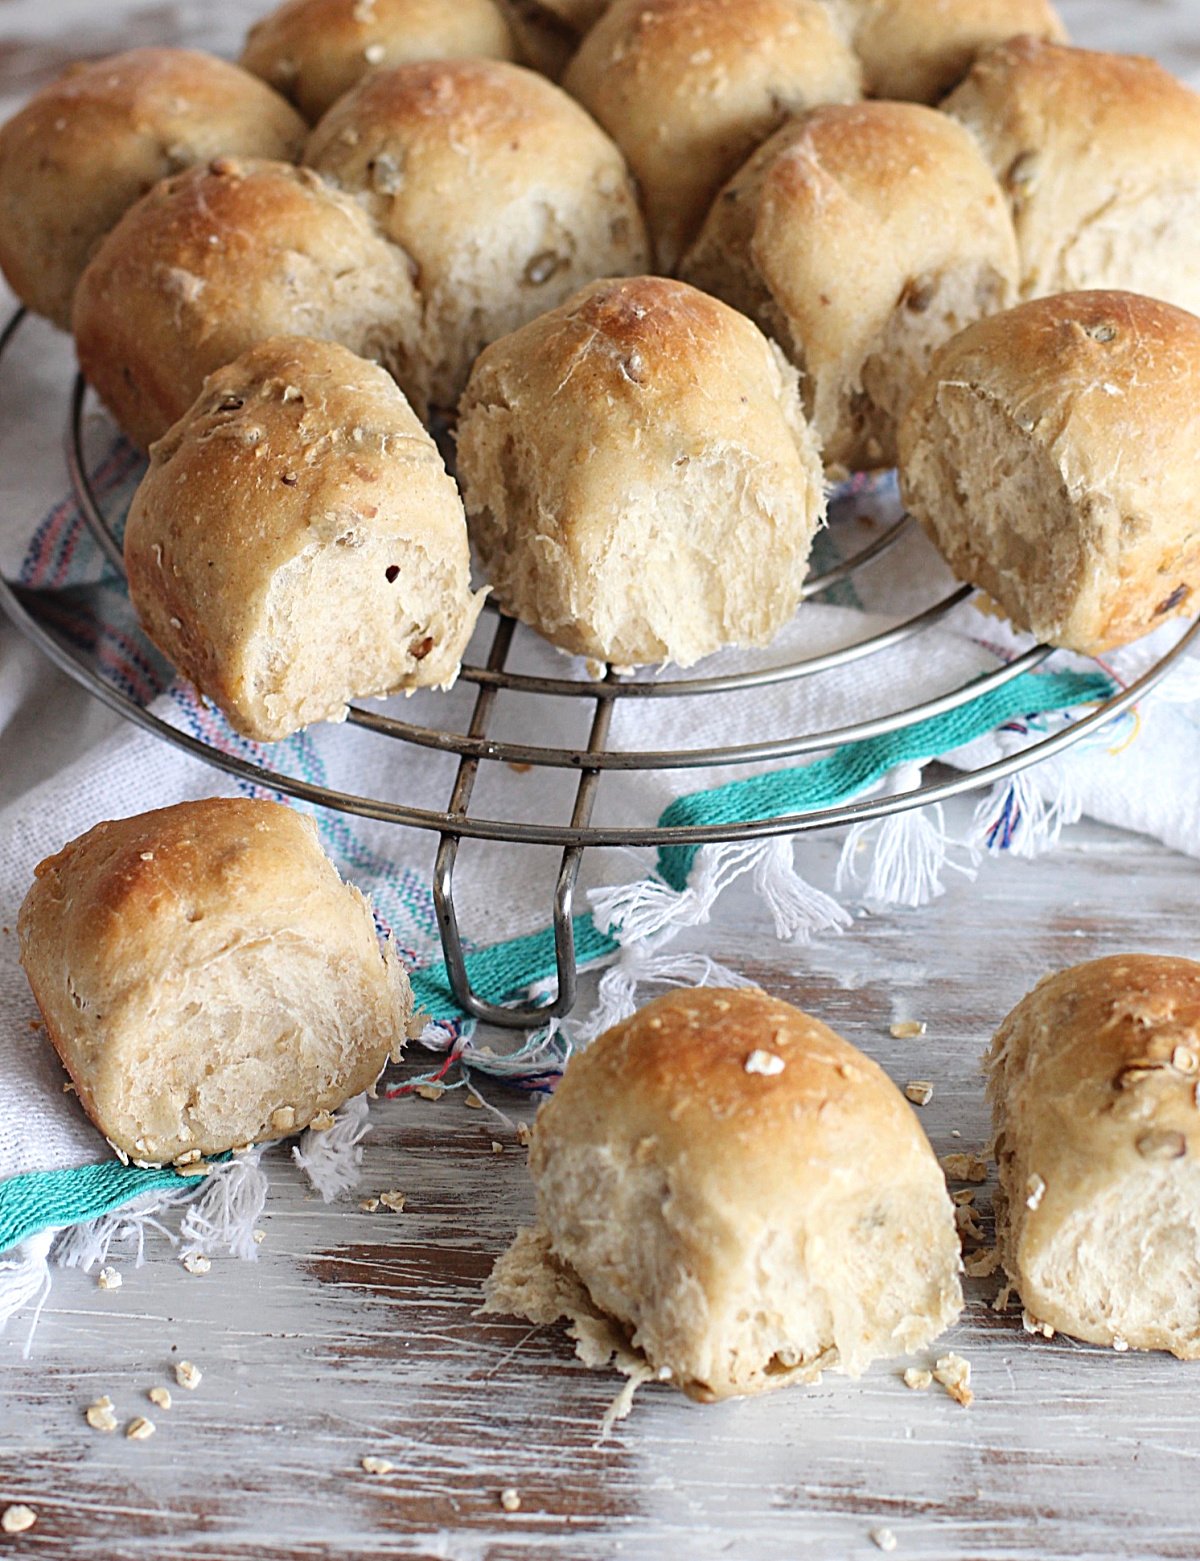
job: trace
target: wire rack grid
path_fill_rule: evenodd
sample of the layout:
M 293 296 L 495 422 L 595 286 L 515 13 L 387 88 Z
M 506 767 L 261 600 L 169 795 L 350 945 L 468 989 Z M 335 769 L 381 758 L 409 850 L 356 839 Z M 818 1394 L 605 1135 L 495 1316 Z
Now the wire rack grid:
M 450 981 L 457 1001 L 468 1015 L 507 1028 L 527 1028 L 569 1013 L 578 995 L 573 905 L 584 851 L 597 846 L 655 847 L 693 845 L 792 835 L 860 822 L 942 801 L 1001 780 L 1067 749 L 1131 708 L 1187 651 L 1200 631 L 1200 619 L 1137 681 L 1061 731 L 995 763 L 924 782 L 913 791 L 742 823 L 664 828 L 592 824 L 598 789 L 607 773 L 706 768 L 799 758 L 902 729 L 964 705 L 1041 665 L 1053 652 L 1048 645 L 1035 645 L 998 669 L 948 692 L 868 720 L 735 746 L 633 751 L 608 746 L 617 701 L 702 699 L 717 694 L 744 693 L 810 678 L 880 655 L 938 625 L 974 592 L 960 585 L 903 621 L 833 651 L 721 676 L 656 678 L 604 669 L 603 675 L 536 676 L 509 669 L 516 636 L 532 633 L 494 608 L 487 656 L 462 668 L 459 680 L 475 689 L 473 709 L 465 732 L 402 721 L 387 713 L 352 706 L 349 723 L 375 737 L 457 756 L 457 771 L 446 808 L 422 807 L 328 788 L 222 750 L 176 727 L 101 675 L 80 650 L 38 618 L 37 594 L 0 579 L 0 605 L 13 624 L 66 674 L 132 723 L 235 777 L 321 807 L 437 833 L 433 893 Z M 552 910 L 558 989 L 550 1000 L 501 1006 L 486 1002 L 472 989 L 455 900 L 455 871 L 461 843 L 468 839 L 560 848 Z M 481 765 L 506 764 L 576 772 L 570 822 L 562 825 L 520 817 L 480 817 L 470 810 Z M 497 696 L 506 691 L 591 705 L 591 725 L 586 747 L 569 749 L 508 740 L 496 730 Z M 108 562 L 124 577 L 121 543 L 89 480 L 84 448 L 84 415 L 89 389 L 77 375 L 69 399 L 65 458 L 77 504 Z M 802 599 L 812 601 L 886 557 L 914 523 L 904 516 L 840 564 L 807 580 Z M 0 335 L 0 356 L 8 348 L 25 317 L 19 309 Z

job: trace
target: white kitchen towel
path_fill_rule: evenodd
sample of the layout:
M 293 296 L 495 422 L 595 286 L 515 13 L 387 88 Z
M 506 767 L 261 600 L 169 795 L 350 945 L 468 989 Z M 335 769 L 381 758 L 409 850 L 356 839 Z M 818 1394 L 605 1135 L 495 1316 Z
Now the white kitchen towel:
M 629 1008 L 642 981 L 730 980 L 718 965 L 670 950 L 671 934 L 708 916 L 723 886 L 750 873 L 786 937 L 805 937 L 847 925 L 846 904 L 922 904 L 954 867 L 973 871 L 979 853 L 1044 849 L 1080 810 L 1194 851 L 1200 812 L 1200 698 L 1188 666 L 1112 732 L 985 797 L 972 839 L 952 842 L 937 814 L 913 812 L 854 830 L 846 843 L 840 893 L 812 887 L 804 874 L 809 842 L 782 839 L 672 854 L 613 849 L 588 852 L 582 880 L 599 916 L 577 922 L 584 960 L 617 962 L 605 980 L 600 1013 L 535 1037 L 511 1055 L 477 1044 L 447 990 L 430 892 L 433 835 L 336 811 L 314 808 L 324 844 L 342 871 L 371 895 L 379 921 L 418 968 L 417 992 L 432 1021 L 424 1040 L 442 1056 L 430 1071 L 457 1083 L 466 1067 L 540 1088 L 556 1076 L 574 1043 Z M 111 1213 L 137 1197 L 141 1211 L 199 1196 L 204 1206 L 189 1218 L 193 1244 L 225 1243 L 252 1254 L 245 1235 L 266 1191 L 261 1157 L 229 1162 L 198 1194 L 172 1174 L 118 1167 L 69 1094 L 16 961 L 15 916 L 37 861 L 99 820 L 195 797 L 256 790 L 133 728 L 118 732 L 0 816 L 0 1248 L 15 1247 L 0 1275 L 0 1316 L 41 1292 L 46 1266 L 45 1232 L 100 1213 L 56 1248 L 70 1260 L 95 1261 L 123 1221 L 134 1232 L 138 1217 Z M 137 631 L 122 588 L 68 500 L 49 503 L 39 524 L 29 495 L 63 486 L 61 456 L 37 433 L 21 473 L 9 466 L 0 486 L 0 569 L 28 593 L 24 600 L 111 683 L 214 750 L 278 767 L 302 783 L 436 809 L 445 807 L 456 770 L 454 756 L 393 741 L 353 726 L 316 728 L 266 750 L 232 733 L 222 718 L 183 689 Z M 796 760 L 606 774 L 599 792 L 596 822 L 651 826 L 663 815 L 699 823 L 774 814 L 875 789 L 912 790 L 930 758 L 981 765 L 1068 720 L 1062 710 L 1104 697 L 1180 634 L 1171 627 L 1096 671 L 1067 658 L 904 733 Z M 610 745 L 631 750 L 721 749 L 839 728 L 944 694 L 1004 665 L 1022 643 L 968 604 L 916 637 L 818 676 L 729 694 L 619 701 Z M 494 999 L 542 988 L 554 965 L 546 925 L 558 852 L 465 841 L 455 891 L 479 989 Z M 799 614 L 768 651 L 715 656 L 689 676 L 765 667 L 851 645 L 922 610 L 954 588 L 943 566 L 916 532 Z M 479 816 L 566 822 L 574 796 L 573 770 L 486 763 L 471 808 Z M 496 712 L 506 740 L 537 746 L 586 746 L 591 700 L 503 693 Z M 818 567 L 828 567 L 897 519 L 895 490 L 885 482 L 846 492 L 818 546 Z M 101 418 L 91 420 L 89 465 L 108 514 L 121 514 L 141 468 Z M 416 726 L 466 728 L 475 691 L 463 682 L 449 694 L 425 692 L 386 704 L 387 713 Z M 349 1184 L 365 1111 L 359 1103 L 344 1118 L 317 1186 L 334 1191 Z M 555 678 L 579 670 L 531 634 L 520 630 L 510 666 Z M 19 678 L 0 685 L 0 731 L 23 699 Z M 310 1133 L 299 1153 L 310 1169 L 324 1149 Z M 468 659 L 486 654 L 487 620 Z M 22 366 L 40 384 L 41 358 Z

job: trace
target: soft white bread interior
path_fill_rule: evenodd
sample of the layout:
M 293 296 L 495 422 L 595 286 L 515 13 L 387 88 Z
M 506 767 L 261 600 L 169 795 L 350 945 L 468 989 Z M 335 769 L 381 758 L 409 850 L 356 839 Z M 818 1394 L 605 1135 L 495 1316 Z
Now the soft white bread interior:
M 461 406 L 457 458 L 471 530 L 485 573 L 504 607 L 567 651 L 624 665 L 669 661 L 685 666 L 725 645 L 765 645 L 791 616 L 800 598 L 812 539 L 824 516 L 823 478 L 815 442 L 802 414 L 795 372 L 755 325 L 724 304 L 682 283 L 655 277 L 593 283 L 564 305 L 489 347 L 477 362 Z
M 1138 638 L 1174 615 L 1194 613 L 1200 579 L 1200 319 L 1167 304 L 1132 294 L 1092 291 L 1035 300 L 973 325 L 942 348 L 899 430 L 900 479 L 903 498 L 958 576 L 986 590 L 1018 626 L 1055 645 L 1091 655 Z
M 563 1272 L 582 1283 L 596 1309 L 616 1320 L 653 1370 L 699 1400 L 710 1400 L 774 1389 L 830 1369 L 858 1376 L 872 1361 L 923 1348 L 954 1322 L 961 1310 L 959 1239 L 942 1172 L 911 1108 L 877 1065 L 816 1020 L 758 990 L 703 989 L 660 997 L 573 1058 L 555 1095 L 536 1119 L 529 1165 L 536 1185 L 540 1237 L 519 1239 L 510 1259 L 500 1259 L 489 1285 L 489 1309 L 539 1312 L 541 1295 L 564 1296 Z
M 1133 954 L 1110 957 L 1058 972 L 1042 981 L 1005 1020 L 994 1038 L 988 1064 L 1000 1183 L 997 1201 L 997 1235 L 1003 1263 L 1032 1321 L 1095 1344 L 1170 1351 L 1181 1359 L 1200 1359 L 1200 965 L 1186 959 Z
M 872 97 L 934 104 L 964 77 L 978 51 L 1017 36 L 1028 35 L 1060 42 L 1067 40 L 1065 27 L 1049 0 L 832 0 L 863 64 L 864 88 Z
M 1151 59 L 1069 48 L 1031 38 L 1018 38 L 982 53 L 963 84 L 941 106 L 974 134 L 1011 201 L 1021 256 L 1024 298 L 1078 289 L 1123 289 L 1143 293 L 1200 313 L 1200 97 Z
M 80 281 L 75 300 L 74 331 L 80 366 L 125 433 L 143 449 L 162 436 L 195 402 L 205 378 L 257 342 L 276 335 L 300 335 L 337 341 L 362 356 L 392 362 L 401 342 L 416 337 L 419 319 L 409 260 L 377 232 L 359 202 L 329 187 L 315 172 L 277 162 L 222 158 L 160 182 L 124 216 L 100 246 Z
M 472 57 L 506 59 L 513 57 L 516 44 L 502 7 L 493 0 L 288 0 L 250 28 L 241 57 L 242 66 L 267 82 L 295 104 L 313 124 L 370 70 L 421 60 Z
M 313 821 L 280 804 L 246 799 L 207 799 L 100 824 L 40 864 L 19 915 L 21 959 L 48 1031 L 89 1117 L 122 1155 L 144 1165 L 196 1159 L 254 1142 L 287 1136 L 371 1086 L 390 1057 L 399 1056 L 413 1015 L 409 980 L 390 945 L 380 946 L 368 901 L 340 878 L 320 847 Z
M 412 258 L 420 307 L 420 328 L 392 366 L 418 414 L 455 407 L 482 347 L 561 303 L 586 282 L 600 276 L 637 274 L 647 267 L 648 243 L 634 188 L 617 146 L 565 92 L 532 71 L 503 62 L 463 60 L 409 65 L 374 73 L 336 105 L 314 132 L 304 160 L 338 188 L 362 200 L 383 231 Z
M 69 330 L 73 295 L 82 272 L 104 235 L 160 179 L 223 153 L 295 162 L 302 152 L 306 131 L 303 120 L 281 97 L 252 76 L 223 60 L 195 51 L 167 48 L 145 48 L 77 65 L 43 88 L 0 129 L 0 268 L 23 304 Z
M 861 71 L 829 8 L 817 0 L 616 0 L 587 35 L 563 77 L 564 83 L 620 145 L 639 184 L 659 270 L 669 274 L 696 235 L 716 193 L 752 151 L 790 116 L 818 103 L 852 101 L 860 96 Z
M 722 190 L 679 274 L 745 312 L 782 346 L 801 373 L 802 393 L 828 469 L 852 470 L 895 465 L 897 422 L 927 371 L 934 349 L 973 321 L 1014 302 L 1018 262 L 1015 238 L 1004 195 L 968 132 L 942 115 L 917 104 L 872 102 L 818 107 L 792 121 L 764 144 Z
M 151 639 L 240 732 L 262 741 L 278 740 L 315 721 L 344 719 L 352 699 L 453 683 L 484 597 L 471 592 L 468 536 L 462 502 L 436 447 L 386 372 L 333 343 L 278 337 L 258 345 L 211 377 L 187 415 L 152 450 L 150 467 L 133 500 L 124 541 L 131 598 Z

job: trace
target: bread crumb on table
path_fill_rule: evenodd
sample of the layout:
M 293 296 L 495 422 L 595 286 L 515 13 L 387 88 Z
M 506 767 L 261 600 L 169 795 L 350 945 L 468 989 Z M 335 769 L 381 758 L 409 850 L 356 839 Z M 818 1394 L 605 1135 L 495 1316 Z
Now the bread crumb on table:
M 101 1268 L 97 1277 L 97 1285 L 100 1290 L 115 1290 L 121 1288 L 123 1281 L 121 1273 L 113 1267 L 107 1266 Z
M 205 1254 L 194 1252 L 189 1252 L 182 1257 L 181 1262 L 186 1271 L 194 1275 L 205 1275 L 211 1270 L 211 1261 Z
M 896 1536 L 890 1528 L 880 1527 L 870 1531 L 870 1538 L 876 1547 L 881 1551 L 888 1553 L 895 1551 L 898 1543 Z
M 944 1387 L 949 1396 L 965 1408 L 970 1407 L 974 1400 L 974 1394 L 970 1387 L 971 1366 L 969 1362 L 956 1353 L 950 1353 L 938 1359 L 932 1374 L 934 1379 Z
M 401 1190 L 394 1189 L 380 1193 L 379 1203 L 388 1210 L 398 1213 L 404 1211 L 406 1200 L 406 1196 Z
M 994 1247 L 978 1251 L 965 1261 L 964 1266 L 967 1276 L 975 1278 L 984 1278 L 989 1277 L 999 1269 L 1001 1261 L 999 1248 Z
M 518 1143 L 524 1147 L 528 1147 L 532 1141 L 532 1134 L 528 1123 L 519 1120 L 516 1125 L 516 1135 Z
M 905 1370 L 903 1374 L 903 1380 L 906 1387 L 911 1390 L 920 1391 L 928 1389 L 932 1385 L 933 1377 L 931 1370 L 911 1367 Z
M 382 1476 L 393 1472 L 394 1466 L 390 1461 L 374 1456 L 366 1456 L 361 1459 L 361 1466 L 364 1472 L 373 1476 Z
M 905 1087 L 904 1093 L 909 1101 L 920 1106 L 925 1106 L 932 1100 L 934 1092 L 933 1082 L 926 1080 L 912 1080 Z
M 890 1033 L 894 1039 L 912 1039 L 922 1037 L 927 1031 L 927 1025 L 924 1021 L 908 1020 L 891 1024 Z
M 979 1155 L 956 1152 L 941 1157 L 939 1162 L 947 1176 L 951 1179 L 979 1183 L 984 1182 L 987 1178 L 987 1164 Z
M 499 1495 L 499 1501 L 502 1508 L 505 1512 L 514 1513 L 521 1509 L 521 1499 L 518 1491 L 514 1488 L 509 1487 L 501 1491 Z
M 370 1213 L 374 1213 L 379 1209 L 380 1201 L 378 1197 L 370 1197 L 360 1201 L 359 1206 L 360 1210 Z
M 25 1504 L 14 1504 L 5 1508 L 0 1517 L 0 1528 L 6 1534 L 16 1534 L 28 1531 L 37 1523 L 37 1512 Z

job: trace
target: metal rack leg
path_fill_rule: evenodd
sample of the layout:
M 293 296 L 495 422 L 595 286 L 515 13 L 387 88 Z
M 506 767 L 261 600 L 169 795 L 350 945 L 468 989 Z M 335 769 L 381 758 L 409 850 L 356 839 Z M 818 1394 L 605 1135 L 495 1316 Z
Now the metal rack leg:
M 541 1004 L 528 1003 L 505 1006 L 484 1001 L 472 988 L 454 902 L 454 876 L 461 836 L 448 830 L 441 837 L 434 870 L 434 898 L 449 979 L 456 999 L 465 1012 L 479 1020 L 504 1028 L 527 1029 L 571 1012 L 577 997 L 577 968 L 573 922 L 574 898 L 583 851 L 577 846 L 564 851 L 555 887 L 553 917 L 558 987 L 553 1003 Z M 616 679 L 610 671 L 605 680 L 607 690 L 598 694 L 587 751 L 601 751 L 607 740 L 613 712 L 613 695 L 607 689 Z M 448 812 L 466 819 L 480 760 L 473 757 L 461 760 Z M 586 768 L 581 774 L 572 815 L 572 827 L 585 827 L 590 820 L 601 771 Z M 468 732 L 471 737 L 485 737 L 496 695 L 495 686 L 481 686 Z M 511 646 L 515 622 L 502 616 L 489 656 L 488 670 L 502 670 Z

